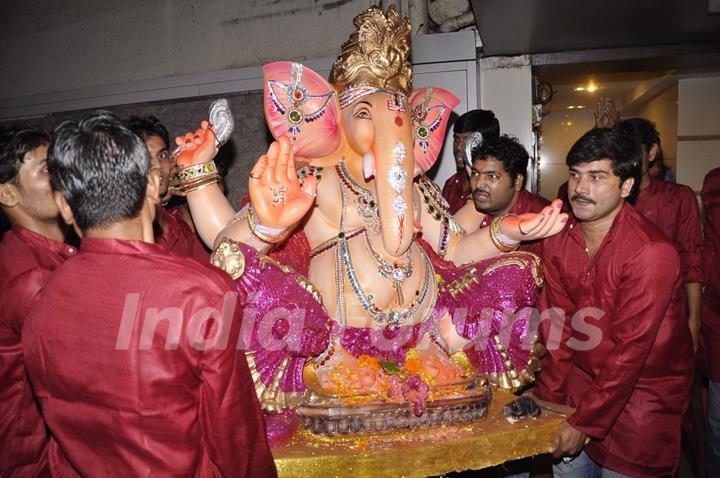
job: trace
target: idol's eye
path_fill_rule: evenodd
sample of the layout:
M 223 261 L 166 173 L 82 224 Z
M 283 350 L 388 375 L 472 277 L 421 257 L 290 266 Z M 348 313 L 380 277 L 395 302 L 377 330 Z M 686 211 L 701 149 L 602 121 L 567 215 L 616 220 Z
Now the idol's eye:
M 357 110 L 353 112 L 353 117 L 361 119 L 371 119 L 371 116 L 369 111 L 366 107 L 362 107 L 357 109 Z

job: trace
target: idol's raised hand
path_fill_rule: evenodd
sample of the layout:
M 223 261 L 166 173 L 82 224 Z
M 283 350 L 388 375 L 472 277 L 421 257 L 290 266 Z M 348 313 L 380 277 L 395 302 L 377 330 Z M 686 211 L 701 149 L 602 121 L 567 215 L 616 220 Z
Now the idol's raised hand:
M 568 214 L 561 212 L 562 202 L 560 199 L 556 199 L 552 204 L 546 207 L 539 213 L 529 213 L 518 215 L 510 215 L 504 218 L 501 225 L 503 234 L 515 241 L 529 241 L 541 239 L 552 236 L 561 232 L 568 220 Z
M 206 121 L 202 121 L 200 128 L 193 132 L 189 132 L 184 135 L 176 137 L 175 141 L 177 146 L 173 153 L 176 164 L 182 167 L 208 162 L 214 158 L 218 151 L 216 144 L 215 136 L 212 130 L 212 126 Z
M 301 184 L 297 177 L 291 140 L 286 134 L 271 144 L 266 155 L 262 155 L 250 172 L 249 191 L 251 202 L 259 223 L 264 226 L 275 228 L 286 228 L 298 223 L 313 205 L 317 188 L 317 181 L 315 177 L 307 176 Z

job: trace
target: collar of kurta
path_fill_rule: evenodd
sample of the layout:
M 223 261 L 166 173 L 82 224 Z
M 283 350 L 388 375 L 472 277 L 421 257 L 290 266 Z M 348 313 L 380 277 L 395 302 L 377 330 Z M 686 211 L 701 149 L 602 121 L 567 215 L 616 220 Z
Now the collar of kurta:
M 604 238 L 600 247 L 598 250 L 599 251 L 612 241 L 622 228 L 622 224 L 626 221 L 627 216 L 633 212 L 632 206 L 626 201 L 625 201 L 621 209 L 614 219 L 609 231 Z M 566 226 L 569 236 L 584 248 L 586 248 L 586 241 L 581 229 L 581 223 L 571 214 Z
M 36 232 L 18 225 L 13 223 L 11 231 L 25 242 L 33 246 L 33 248 L 40 250 L 47 250 L 61 255 L 66 258 L 76 253 L 77 252 L 76 248 L 65 243 L 64 242 L 56 241 Z
M 100 238 L 82 238 L 80 248 L 83 253 L 126 254 L 136 255 L 159 254 L 167 255 L 167 251 L 160 245 L 139 240 L 128 240 Z

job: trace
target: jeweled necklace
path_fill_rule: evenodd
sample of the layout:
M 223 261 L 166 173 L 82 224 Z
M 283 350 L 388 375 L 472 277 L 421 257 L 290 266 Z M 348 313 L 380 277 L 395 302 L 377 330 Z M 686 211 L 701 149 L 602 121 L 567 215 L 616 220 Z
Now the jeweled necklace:
M 355 197 L 356 210 L 358 214 L 372 231 L 378 235 L 380 232 L 380 226 L 379 211 L 377 203 L 374 198 L 371 191 L 360 186 L 351 176 L 343 160 L 335 167 L 342 184 L 346 186 L 351 191 Z
M 407 250 L 405 264 L 398 262 L 391 263 L 383 259 L 373 248 L 368 234 L 365 230 L 364 237 L 366 248 L 377 268 L 380 275 L 385 278 L 391 281 L 395 292 L 398 305 L 403 305 L 404 301 L 402 290 L 402 285 L 406 278 L 411 277 L 413 264 L 412 259 L 411 249 Z
M 363 308 L 377 325 L 389 328 L 396 328 L 404 323 L 413 316 L 419 306 L 424 300 L 430 287 L 432 270 L 427 257 L 424 257 L 424 274 L 423 283 L 420 291 L 416 291 L 416 295 L 415 299 L 409 307 L 401 309 L 386 312 L 377 308 L 373 301 L 373 296 L 367 294 L 363 291 L 353 266 L 347 242 L 342 240 L 339 244 L 338 249 L 343 257 L 343 261 L 346 267 L 346 271 L 351 287 Z
M 423 303 L 430 289 L 434 274 L 429 259 L 418 245 L 418 249 L 423 257 L 424 269 L 423 283 L 420 290 L 415 291 L 415 299 L 409 307 L 386 312 L 379 309 L 373 302 L 374 298 L 363 291 L 353 265 L 347 239 L 342 231 L 347 201 L 344 181 L 341 185 L 341 193 L 343 208 L 341 215 L 340 233 L 338 235 L 336 255 L 336 284 L 338 296 L 337 314 L 339 319 L 342 319 L 344 324 L 346 311 L 344 281 L 340 276 L 340 270 L 344 267 L 351 287 L 362 307 L 378 326 L 394 329 L 408 321 L 418 309 L 419 305 Z M 423 319 L 424 321 L 431 312 L 434 305 L 434 300 Z

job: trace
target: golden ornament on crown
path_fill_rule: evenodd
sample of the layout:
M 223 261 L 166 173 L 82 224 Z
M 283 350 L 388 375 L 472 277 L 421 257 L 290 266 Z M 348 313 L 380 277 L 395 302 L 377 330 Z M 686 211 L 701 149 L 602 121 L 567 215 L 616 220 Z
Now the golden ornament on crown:
M 340 94 L 364 87 L 394 91 L 407 97 L 412 91 L 412 67 L 409 61 L 411 45 L 411 27 L 409 18 L 401 18 L 395 6 L 391 4 L 386 13 L 376 7 L 371 7 L 358 15 L 353 20 L 356 30 L 342 46 L 342 53 L 333 64 L 329 79 Z

